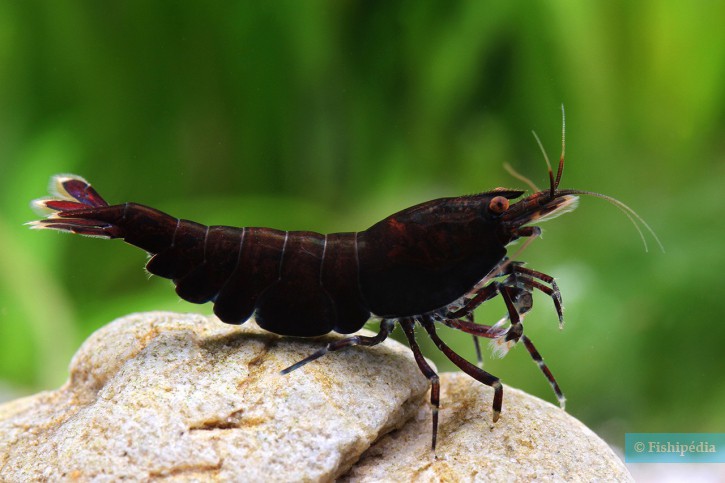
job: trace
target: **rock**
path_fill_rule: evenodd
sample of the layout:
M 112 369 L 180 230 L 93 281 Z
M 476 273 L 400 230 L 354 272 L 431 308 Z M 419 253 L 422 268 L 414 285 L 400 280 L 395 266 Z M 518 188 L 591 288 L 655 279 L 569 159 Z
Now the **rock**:
M 402 425 L 419 407 L 428 387 L 406 347 L 392 341 L 373 348 L 355 348 L 329 356 L 283 376 L 278 372 L 322 347 L 324 340 L 285 339 L 263 331 L 251 322 L 235 327 L 204 316 L 147 312 L 122 318 L 97 331 L 83 344 L 71 363 L 69 382 L 57 391 L 46 392 L 0 406 L 0 481 L 59 480 L 146 480 L 150 479 L 244 481 L 330 480 L 345 472 L 380 435 Z
M 495 423 L 490 422 L 493 391 L 462 373 L 442 373 L 441 378 L 441 407 L 437 450 L 435 456 L 431 455 L 430 441 L 420 436 L 430 429 L 430 413 L 427 407 L 422 407 L 416 418 L 400 430 L 386 435 L 366 452 L 342 480 L 347 482 L 388 481 L 405 481 L 428 482 L 453 481 L 634 481 L 623 463 L 603 440 L 572 416 L 555 406 L 511 387 L 504 386 L 503 408 L 500 419 Z
M 326 356 L 283 377 L 279 371 L 318 349 L 337 335 L 313 340 L 282 338 L 259 329 L 253 322 L 231 327 L 211 317 L 165 313 L 145 313 L 122 318 L 97 331 L 82 345 L 72 362 L 69 382 L 57 391 L 46 392 L 0 406 L 0 481 L 57 480 L 102 481 L 129 480 L 216 481 L 329 481 L 338 477 L 345 481 L 560 480 L 630 480 L 625 466 L 596 435 L 559 408 L 505 386 L 503 411 L 497 424 L 491 422 L 492 390 L 461 374 L 442 374 L 442 411 L 436 455 L 430 451 L 431 421 L 426 379 L 421 375 L 408 348 L 391 340 L 374 348 L 356 348 Z

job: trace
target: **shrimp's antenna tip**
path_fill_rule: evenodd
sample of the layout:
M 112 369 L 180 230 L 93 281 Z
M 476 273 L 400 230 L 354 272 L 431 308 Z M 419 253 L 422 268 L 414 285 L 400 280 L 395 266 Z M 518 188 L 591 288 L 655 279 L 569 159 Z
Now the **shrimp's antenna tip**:
M 564 164 L 565 156 L 566 134 L 566 117 L 563 102 L 561 106 L 562 116 L 562 145 L 560 159 L 555 182 L 554 182 L 552 190 L 552 196 L 558 187 L 563 173 Z
M 532 133 L 542 153 L 546 163 L 550 181 L 550 194 L 553 198 L 556 188 L 556 186 L 550 161 L 541 141 L 536 132 L 532 130 Z

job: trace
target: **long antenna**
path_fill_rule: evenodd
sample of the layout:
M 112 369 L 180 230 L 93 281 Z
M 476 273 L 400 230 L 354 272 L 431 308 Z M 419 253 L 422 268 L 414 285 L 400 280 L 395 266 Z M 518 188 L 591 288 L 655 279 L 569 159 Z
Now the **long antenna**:
M 536 132 L 532 130 L 532 133 L 543 155 L 546 162 L 548 172 L 550 181 L 550 196 L 553 198 L 555 194 L 556 187 L 553 175 L 553 171 L 547 154 L 540 139 L 536 133 Z
M 646 251 L 648 251 L 648 246 L 642 231 L 637 223 L 638 221 L 650 233 L 663 253 L 665 252 L 664 246 L 654 231 L 644 219 L 629 206 L 615 198 L 599 193 L 589 191 L 581 190 L 566 189 L 559 192 L 558 195 L 586 195 L 600 198 L 605 200 L 617 207 L 629 218 L 639 233 L 644 245 Z
M 551 196 L 553 196 L 555 191 L 558 187 L 563 173 L 564 162 L 565 156 L 566 122 L 565 111 L 563 102 L 561 106 L 562 116 L 562 147 L 558 169 L 556 179 L 553 187 L 551 192 Z

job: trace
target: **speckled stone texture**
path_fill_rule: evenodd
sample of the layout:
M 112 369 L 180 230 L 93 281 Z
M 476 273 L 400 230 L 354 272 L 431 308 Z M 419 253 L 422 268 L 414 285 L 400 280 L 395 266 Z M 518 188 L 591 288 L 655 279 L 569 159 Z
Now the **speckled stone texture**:
M 400 430 L 386 435 L 364 454 L 343 480 L 347 482 L 404 481 L 428 482 L 491 481 L 634 481 L 625 466 L 604 441 L 579 421 L 553 405 L 505 385 L 503 409 L 499 421 L 492 424 L 490 416 L 493 392 L 462 373 L 443 373 L 441 377 L 441 400 L 440 427 L 435 458 L 431 454 L 429 441 L 420 436 L 430 428 L 430 412 L 422 407 L 416 418 Z
M 504 391 L 504 407 L 499 423 L 491 424 L 491 390 L 462 375 L 444 373 L 439 447 L 435 456 L 430 451 L 430 416 L 426 379 L 420 374 L 408 348 L 390 340 L 374 348 L 355 348 L 325 357 L 283 377 L 278 371 L 309 355 L 335 336 L 310 340 L 283 338 L 264 332 L 251 322 L 238 326 L 226 325 L 211 317 L 165 313 L 145 313 L 122 318 L 97 331 L 81 347 L 71 363 L 70 381 L 57 391 L 45 392 L 0 406 L 0 481 L 116 481 L 120 479 L 155 481 L 327 481 L 340 477 L 349 481 L 365 481 L 554 480 L 628 480 L 629 473 L 603 442 L 575 419 L 551 405 L 508 387 Z
M 116 480 L 123 478 L 138 480 L 169 478 L 180 480 L 256 481 L 329 480 L 347 470 L 378 436 L 404 423 L 426 395 L 427 383 L 403 345 L 392 343 L 370 349 L 350 349 L 341 357 L 337 353 L 284 376 L 278 372 L 320 348 L 324 341 L 281 338 L 263 331 L 252 323 L 234 327 L 204 316 L 149 312 L 120 319 L 99 330 L 84 343 L 72 361 L 70 381 L 57 391 L 43 393 L 0 406 L 0 481 L 25 481 L 45 479 Z

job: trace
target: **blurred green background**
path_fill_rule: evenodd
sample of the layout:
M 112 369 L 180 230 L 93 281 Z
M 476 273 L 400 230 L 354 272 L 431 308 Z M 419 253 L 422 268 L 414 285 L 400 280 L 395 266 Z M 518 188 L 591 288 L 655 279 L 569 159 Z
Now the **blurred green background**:
M 210 313 L 212 308 L 179 301 L 167 280 L 146 277 L 144 253 L 125 244 L 29 230 L 21 224 L 35 218 L 28 201 L 45 195 L 49 176 L 67 171 L 87 177 L 110 202 L 136 201 L 206 224 L 257 225 L 328 232 L 361 230 L 394 211 L 431 198 L 473 193 L 499 186 L 522 187 L 501 167 L 506 161 L 541 185 L 547 184 L 544 161 L 530 131 L 536 130 L 552 158 L 559 158 L 562 102 L 567 112 L 567 166 L 561 186 L 607 193 L 632 206 L 653 226 L 667 249 L 663 255 L 648 235 L 649 253 L 622 212 L 596 198 L 583 199 L 577 211 L 543 225 L 546 233 L 521 255 L 529 266 L 557 277 L 564 296 L 567 326 L 559 332 L 551 301 L 539 295 L 525 326 L 567 394 L 569 411 L 615 444 L 622 444 L 624 432 L 708 432 L 725 430 L 725 330 L 723 300 L 725 185 L 725 2 L 640 1 L 636 2 L 311 2 L 0 2 L 0 378 L 5 399 L 59 386 L 65 379 L 71 355 L 91 332 L 123 314 L 151 309 Z M 521 346 L 501 360 L 486 360 L 486 369 L 509 383 L 554 402 L 547 383 Z M 447 330 L 442 336 L 469 359 L 475 359 L 470 337 Z M 477 312 L 477 321 L 492 323 L 504 313 L 500 301 L 491 301 Z M 444 371 L 453 369 L 429 343 L 424 350 Z

